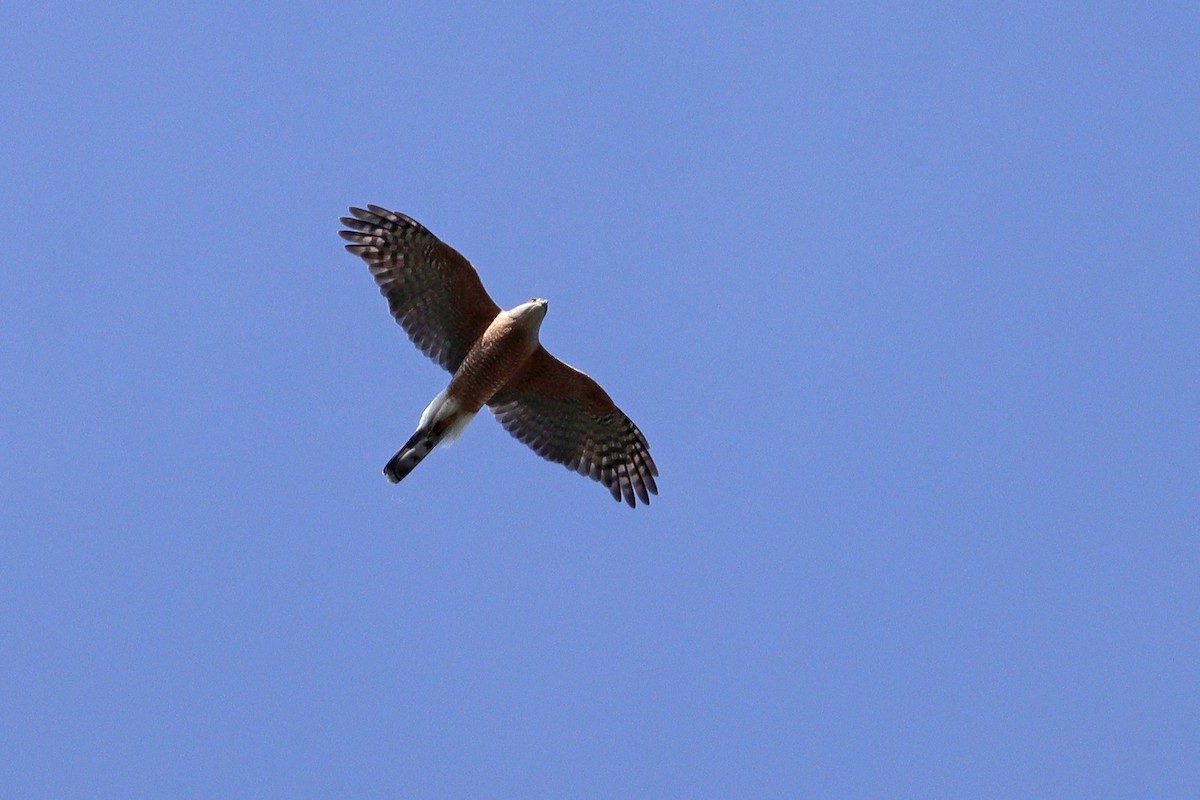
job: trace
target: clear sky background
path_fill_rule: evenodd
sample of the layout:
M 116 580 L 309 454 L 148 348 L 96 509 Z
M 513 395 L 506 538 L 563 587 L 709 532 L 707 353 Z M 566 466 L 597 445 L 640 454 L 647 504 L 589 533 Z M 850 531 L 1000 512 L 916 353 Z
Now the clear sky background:
M 1200 795 L 1200 55 L 1200 14 L 1194 4 L 727 4 L 723 7 L 472 4 L 16 4 L 0 6 L 0 433 L 0 796 L 7 798 L 527 797 L 1192 798 Z M 552 301 L 541 337 L 553 351 L 596 377 L 647 434 L 661 470 L 660 498 L 635 511 L 513 441 L 488 414 L 395 487 L 379 472 L 447 378 L 396 327 L 363 264 L 343 251 L 337 216 L 368 202 L 408 212 L 471 259 L 502 306 L 543 295 Z

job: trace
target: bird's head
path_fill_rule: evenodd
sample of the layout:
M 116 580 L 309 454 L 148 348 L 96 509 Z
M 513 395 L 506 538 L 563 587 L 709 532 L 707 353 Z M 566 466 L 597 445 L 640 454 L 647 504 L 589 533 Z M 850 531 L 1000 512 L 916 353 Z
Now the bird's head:
M 541 298 L 534 298 L 511 309 L 508 313 L 517 321 L 531 323 L 538 326 L 546 314 L 548 309 L 548 301 Z

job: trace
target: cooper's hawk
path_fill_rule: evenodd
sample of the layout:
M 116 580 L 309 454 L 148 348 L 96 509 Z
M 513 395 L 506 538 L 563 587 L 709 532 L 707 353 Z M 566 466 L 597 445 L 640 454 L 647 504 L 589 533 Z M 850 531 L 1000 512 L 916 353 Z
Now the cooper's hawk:
M 394 316 L 418 348 L 453 375 L 449 384 L 425 409 L 415 433 L 383 469 L 390 482 L 400 482 L 437 444 L 455 440 L 485 403 L 508 432 L 539 455 L 604 484 L 615 499 L 636 506 L 635 497 L 648 504 L 650 494 L 657 494 L 657 469 L 642 433 L 592 378 L 555 358 L 539 344 L 538 333 L 548 308 L 546 299 L 533 299 L 504 312 L 491 300 L 471 263 L 412 218 L 369 204 L 366 210 L 352 207 L 340 235 L 351 243 L 345 248 L 365 260 Z

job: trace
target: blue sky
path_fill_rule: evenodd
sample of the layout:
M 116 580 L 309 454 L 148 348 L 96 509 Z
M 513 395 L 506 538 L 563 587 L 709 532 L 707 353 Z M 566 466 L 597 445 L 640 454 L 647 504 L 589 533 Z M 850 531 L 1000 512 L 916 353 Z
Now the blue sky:
M 310 4 L 8 4 L 0 10 L 1 85 L 0 346 L 0 529 L 0 795 L 7 797 L 979 797 L 1195 797 L 1200 790 L 1199 583 L 1200 307 L 1200 13 L 1184 4 L 1094 4 L 618 6 Z M 542 341 L 597 378 L 646 433 L 661 469 L 660 498 L 632 512 L 600 488 L 530 454 L 486 415 L 396 487 L 379 473 L 447 377 L 408 344 L 360 262 L 343 252 L 336 217 L 367 202 L 409 212 L 470 258 L 501 305 L 550 298 Z

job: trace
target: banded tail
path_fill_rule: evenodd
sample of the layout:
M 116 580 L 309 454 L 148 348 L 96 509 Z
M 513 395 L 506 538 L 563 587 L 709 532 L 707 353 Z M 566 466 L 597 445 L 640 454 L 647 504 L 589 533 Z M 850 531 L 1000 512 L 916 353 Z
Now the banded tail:
M 458 401 L 447 396 L 445 389 L 436 396 L 423 413 L 416 431 L 405 444 L 386 464 L 383 471 L 386 478 L 392 483 L 398 483 L 405 477 L 439 444 L 449 445 L 459 437 L 476 413 L 461 411 Z

